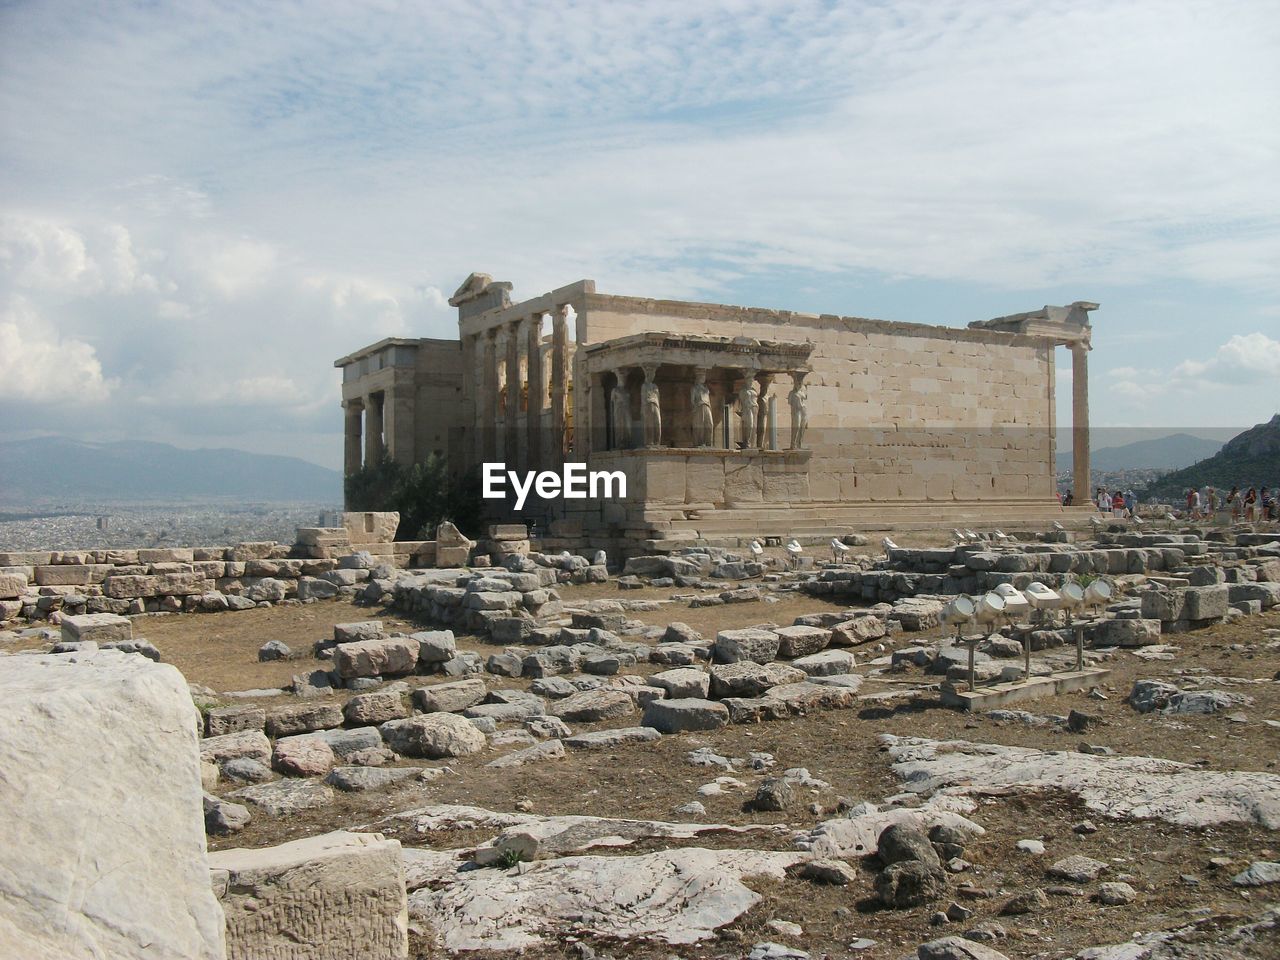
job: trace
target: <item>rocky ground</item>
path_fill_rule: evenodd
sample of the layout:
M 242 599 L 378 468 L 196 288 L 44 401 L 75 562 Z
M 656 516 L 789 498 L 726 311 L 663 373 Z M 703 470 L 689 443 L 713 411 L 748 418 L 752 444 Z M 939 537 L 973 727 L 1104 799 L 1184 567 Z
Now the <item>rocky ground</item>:
M 1278 956 L 1280 935 L 1268 909 L 1280 901 L 1275 866 L 1280 856 L 1280 608 L 1194 632 L 1167 636 L 1163 645 L 1090 654 L 1113 672 L 1098 689 L 972 715 L 941 707 L 936 677 L 909 662 L 892 663 L 892 650 L 941 640 L 942 630 L 890 637 L 852 649 L 861 683 L 845 708 L 814 707 L 796 716 L 585 749 L 546 719 L 500 721 L 477 752 L 434 760 L 394 758 L 385 766 L 342 765 L 356 791 L 326 788 L 320 779 L 335 758 L 274 753 L 274 766 L 317 776 L 270 778 L 310 790 L 281 815 L 245 799 L 225 767 L 210 792 L 250 813 L 238 832 L 210 837 L 211 848 L 264 846 L 337 829 L 377 830 L 407 848 L 413 949 L 418 957 L 446 956 L 448 946 L 472 948 L 471 955 L 678 957 L 908 956 L 923 942 L 965 935 L 939 956 L 1068 957 L 1088 948 L 1136 942 L 1125 952 L 1083 954 L 1092 958 Z M 424 629 L 389 612 L 332 601 L 233 613 L 135 618 L 134 628 L 203 691 L 198 702 L 214 715 L 230 706 L 343 705 L 359 693 L 317 688 L 305 700 L 279 689 L 318 667 L 312 644 L 332 638 L 334 624 L 379 618 L 388 634 Z M 680 621 L 709 641 L 720 631 L 840 609 L 794 591 L 765 594 L 776 600 L 692 609 L 664 588 L 619 589 L 614 582 L 560 588 L 566 608 L 617 598 L 632 608 L 627 617 L 653 627 Z M 562 718 L 572 735 L 639 726 L 642 713 L 633 705 L 606 719 Z M 486 692 L 546 692 L 546 683 L 482 673 Z M 503 647 L 459 635 L 456 650 L 489 658 Z M 259 663 L 259 648 L 272 639 L 287 645 L 295 658 Z M 622 671 L 642 683 L 672 666 L 641 662 Z M 398 683 L 429 688 L 457 678 L 411 675 Z M 47 647 L 47 639 L 30 633 L 8 649 Z M 567 698 L 546 696 L 547 713 L 559 713 Z M 833 862 L 820 869 L 803 865 L 814 855 Z M 525 763 L 493 766 L 522 750 Z M 458 873 L 472 860 L 490 865 Z

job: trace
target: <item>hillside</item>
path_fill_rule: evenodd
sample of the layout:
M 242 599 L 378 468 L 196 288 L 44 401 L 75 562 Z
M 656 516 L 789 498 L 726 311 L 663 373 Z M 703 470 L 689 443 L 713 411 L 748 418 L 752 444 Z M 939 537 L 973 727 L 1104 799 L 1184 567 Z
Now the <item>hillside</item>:
M 1166 475 L 1140 494 L 1141 499 L 1171 500 L 1183 496 L 1187 489 L 1212 485 L 1226 491 L 1234 484 L 1246 489 L 1250 486 L 1275 486 L 1280 483 L 1280 413 L 1269 421 L 1251 428 L 1228 441 L 1216 455 Z
M 1149 469 L 1173 470 L 1189 466 L 1215 454 L 1223 447 L 1222 442 L 1184 433 L 1178 433 L 1163 437 L 1093 450 L 1090 457 L 1092 470 L 1104 472 Z M 1056 466 L 1059 472 L 1071 471 L 1072 455 L 1068 445 L 1067 449 L 1058 453 Z
M 8 506 L 49 501 L 54 499 L 132 501 L 163 499 L 240 498 L 257 502 L 295 502 L 340 503 L 342 496 L 342 478 L 338 472 L 296 458 L 226 449 L 187 450 L 160 443 L 132 441 L 89 443 L 58 437 L 0 442 L 0 499 Z

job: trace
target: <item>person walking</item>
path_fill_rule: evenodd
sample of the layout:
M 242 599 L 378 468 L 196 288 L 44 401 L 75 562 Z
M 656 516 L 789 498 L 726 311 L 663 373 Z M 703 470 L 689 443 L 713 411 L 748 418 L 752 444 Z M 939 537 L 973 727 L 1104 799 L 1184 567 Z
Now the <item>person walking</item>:
M 1257 492 L 1254 487 L 1250 487 L 1244 497 L 1244 516 L 1245 522 L 1253 523 L 1255 517 L 1255 512 L 1257 504 Z
M 1205 509 L 1208 517 L 1211 519 L 1215 517 L 1218 507 L 1218 498 L 1216 490 L 1211 484 L 1206 489 Z
M 1239 521 L 1241 512 L 1241 499 L 1238 486 L 1233 485 L 1226 499 L 1226 505 L 1230 512 L 1231 522 L 1235 523 Z
M 1096 499 L 1098 510 L 1104 513 L 1109 513 L 1111 509 L 1111 498 L 1104 488 L 1099 488 L 1096 492 Z

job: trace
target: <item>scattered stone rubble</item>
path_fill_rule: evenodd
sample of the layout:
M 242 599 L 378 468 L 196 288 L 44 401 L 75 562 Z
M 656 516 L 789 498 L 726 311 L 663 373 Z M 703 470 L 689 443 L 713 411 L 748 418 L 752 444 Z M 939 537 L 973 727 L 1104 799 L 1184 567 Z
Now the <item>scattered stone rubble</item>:
M 450 760 L 475 756 L 493 770 L 568 763 L 577 751 L 626 749 L 665 737 L 919 697 L 967 674 L 969 650 L 949 639 L 912 643 L 909 634 L 938 629 L 947 594 L 1104 573 L 1120 590 L 1085 623 L 1094 661 L 1158 644 L 1162 636 L 1268 610 L 1280 601 L 1280 541 L 1107 533 L 1083 550 L 1068 542 L 973 544 L 939 550 L 889 550 L 890 556 L 786 573 L 713 547 L 627 561 L 624 576 L 700 592 L 724 580 L 756 579 L 748 603 L 761 603 L 761 623 L 705 636 L 676 620 L 655 628 L 629 616 L 654 600 L 572 600 L 568 585 L 608 580 L 606 558 L 534 552 L 523 527 L 494 527 L 484 547 L 447 530 L 433 543 L 436 560 L 466 562 L 481 549 L 495 566 L 422 569 L 361 566 L 360 554 L 305 559 L 265 556 L 249 559 L 123 556 L 101 564 L 50 559 L 42 567 L 110 567 L 81 605 L 54 589 L 62 636 L 51 653 L 9 658 L 32 688 L 76 722 L 81 686 L 131 702 L 174 683 L 176 671 L 127 652 L 149 653 L 127 617 L 164 598 L 111 596 L 139 579 L 192 578 L 268 598 L 313 597 L 308 578 L 431 624 L 434 628 L 394 635 L 377 619 L 341 624 L 305 654 L 272 648 L 271 656 L 313 658 L 291 687 L 206 706 L 198 745 L 190 702 L 162 728 L 178 790 L 162 796 L 157 842 L 187 850 L 197 809 L 210 836 L 234 835 L 258 818 L 283 818 L 333 804 L 337 796 L 448 777 Z M 972 915 L 961 894 L 973 843 L 985 833 L 977 797 L 1050 791 L 1071 793 L 1098 815 L 1200 828 L 1233 823 L 1280 831 L 1280 775 L 1214 771 L 1168 760 L 884 735 L 879 741 L 905 791 L 876 803 L 841 801 L 838 814 L 792 836 L 790 851 L 675 846 L 656 852 L 598 854 L 643 840 L 684 841 L 778 830 L 775 826 L 554 816 L 453 805 L 421 806 L 359 829 L 372 831 L 407 822 L 424 839 L 459 828 L 490 832 L 469 848 L 405 848 L 375 832 L 333 833 L 259 850 L 229 849 L 209 856 L 213 892 L 223 908 L 227 957 L 407 957 L 410 931 L 444 950 L 522 950 L 573 935 L 685 945 L 709 938 L 762 899 L 743 878 L 761 876 L 849 886 L 860 878 L 850 861 L 861 861 L 882 909 L 930 909 L 936 923 L 961 923 Z M 734 759 L 704 747 L 690 752 L 689 763 L 717 775 L 696 792 L 704 798 L 738 790 L 747 809 L 787 813 L 830 787 L 798 766 L 778 772 L 769 753 Z M 1140 900 L 1142 891 L 1104 861 L 1054 853 L 1041 887 L 1011 892 L 996 905 L 1014 918 L 1046 909 L 1054 885 L 1072 885 L 1104 908 Z M 1073 664 L 1072 632 L 1051 623 L 996 628 L 978 643 L 974 664 L 984 679 L 1020 675 L 1024 640 L 1034 653 L 1033 674 Z M 1127 699 L 1135 713 L 1169 717 L 1234 711 L 1253 702 L 1233 678 L 1188 676 L 1177 683 L 1140 679 Z M 223 932 L 206 885 L 165 890 L 155 903 L 173 903 L 185 955 L 219 957 Z M 127 871 L 102 886 L 112 955 L 133 956 L 151 930 L 111 895 L 138 878 Z M 919 957 L 993 958 L 1004 929 L 989 920 L 964 934 L 923 943 Z M 766 620 L 769 597 L 795 590 L 852 604 L 778 624 Z M 1084 707 L 1063 718 L 994 710 L 988 720 L 1082 734 L 1098 722 Z M 1260 859 L 1234 874 L 1234 886 L 1266 888 L 1277 882 L 1276 863 Z M 51 927 L 50 938 L 100 936 L 88 903 L 89 929 Z M 751 948 L 752 957 L 808 956 L 768 941 Z M 488 656 L 459 647 L 457 634 L 483 636 L 494 649 Z M 314 552 L 343 550 L 340 536 L 315 535 Z M 6 570 L 27 613 L 30 580 Z M 105 751 L 119 757 L 131 744 L 126 726 Z M 3 768 L 36 764 L 35 753 L 18 751 Z M 164 819 L 163 810 L 181 800 L 191 817 Z M 778 920 L 773 935 L 800 937 L 797 925 Z M 39 756 L 69 754 L 71 742 L 43 746 Z M 202 844 L 183 869 L 206 870 Z M 706 816 L 696 800 L 678 808 L 683 816 Z M 50 939 L 49 956 L 80 941 Z M 706 599 L 697 592 L 672 595 L 672 604 Z M 92 803 L 59 816 L 99 815 Z M 868 679 L 899 686 L 863 692 Z

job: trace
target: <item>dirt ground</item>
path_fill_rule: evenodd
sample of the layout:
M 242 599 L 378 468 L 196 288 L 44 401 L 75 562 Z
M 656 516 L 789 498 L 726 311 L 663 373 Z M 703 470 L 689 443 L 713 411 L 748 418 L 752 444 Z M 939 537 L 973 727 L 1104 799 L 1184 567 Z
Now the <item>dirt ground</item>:
M 240 835 L 210 841 L 210 847 L 263 846 L 323 831 L 371 825 L 411 847 L 466 848 L 489 839 L 492 832 L 416 835 L 403 822 L 377 823 L 385 816 L 428 803 L 467 803 L 504 812 L 527 800 L 533 812 L 680 820 L 673 807 L 698 799 L 707 807 L 706 822 L 777 823 L 802 831 L 832 816 L 838 799 L 879 801 L 902 790 L 875 738 L 882 733 L 1075 751 L 1082 741 L 1110 747 L 1120 754 L 1166 757 L 1210 769 L 1278 772 L 1280 729 L 1262 722 L 1280 717 L 1280 632 L 1280 609 L 1164 641 L 1179 648 L 1173 661 L 1145 660 L 1121 651 L 1104 665 L 1114 668 L 1099 700 L 1082 693 L 1015 704 L 1011 707 L 1043 715 L 1082 710 L 1100 717 L 1102 724 L 1083 735 L 944 709 L 933 690 L 855 709 L 698 734 L 685 734 L 607 751 L 570 751 L 567 758 L 497 771 L 484 768 L 498 750 L 440 764 L 451 771 L 433 781 L 364 794 L 338 794 L 334 805 L 283 821 L 259 813 Z M 993 945 L 1011 958 L 1068 957 L 1085 946 L 1121 942 L 1134 933 L 1202 921 L 1201 939 L 1211 944 L 1220 929 L 1261 914 L 1263 902 L 1280 901 L 1280 893 L 1234 888 L 1228 878 L 1255 860 L 1280 858 L 1280 834 L 1257 827 L 1231 826 L 1197 830 L 1156 822 L 1106 820 L 1065 795 L 986 798 L 971 817 L 989 831 L 965 852 L 974 868 L 950 879 L 951 891 L 970 883 L 989 896 L 958 900 L 975 914 L 962 923 L 931 927 L 928 916 L 948 904 L 903 911 L 877 909 L 872 900 L 874 872 L 868 865 L 850 887 L 825 887 L 798 880 L 751 880 L 764 899 L 716 938 L 691 947 L 590 942 L 599 955 L 641 958 L 742 956 L 761 939 L 794 944 L 817 956 L 891 958 L 913 954 L 915 945 L 995 919 L 1009 935 Z M 321 665 L 310 656 L 311 642 L 331 636 L 333 623 L 378 618 L 391 630 L 418 628 L 384 611 L 327 602 L 246 612 L 138 618 L 134 626 L 192 681 L 225 691 L 278 685 Z M 778 769 L 803 766 L 831 788 L 808 794 L 785 814 L 744 811 L 763 773 L 734 772 L 747 788 L 700 798 L 696 789 L 725 771 L 689 765 L 685 756 L 700 745 L 732 758 L 763 750 L 776 757 Z M 1025 917 L 998 917 L 999 908 L 1015 893 L 1046 885 L 1045 866 L 1075 852 L 1111 863 L 1108 879 L 1126 878 L 1140 893 L 1135 904 L 1104 908 L 1082 896 L 1050 896 L 1049 908 Z M 1139 716 L 1124 700 L 1136 678 L 1158 678 L 1185 683 L 1199 675 L 1267 682 L 1204 684 L 1249 695 L 1255 701 L 1228 716 Z M 820 600 L 787 593 L 785 600 L 693 609 L 678 601 L 634 616 L 654 625 L 681 620 L 704 633 L 766 621 L 788 624 L 799 614 L 834 608 Z M 566 601 L 603 597 L 664 600 L 680 590 L 619 591 L 610 584 L 564 588 Z M 687 845 L 791 849 L 788 833 L 702 838 Z M 257 649 L 270 639 L 281 639 L 303 656 L 293 662 L 258 664 Z M 770 919 L 790 920 L 804 928 L 803 937 L 790 939 L 765 926 Z M 582 955 L 562 944 L 523 955 L 538 958 Z M 1045 856 L 1018 853 L 1017 839 L 1042 839 Z M 488 654 L 500 649 L 473 637 L 461 637 L 458 646 Z M 573 724 L 575 731 L 637 724 L 639 715 L 611 724 Z M 649 841 L 616 851 L 621 854 L 649 851 L 673 843 Z M 1280 943 L 1273 940 L 1247 956 L 1280 957 Z M 1075 834 L 1071 826 L 1086 818 L 1099 825 L 1096 834 Z M 526 686 L 527 682 L 486 677 L 491 687 Z M 414 938 L 415 956 L 436 956 L 424 940 Z M 877 943 L 855 953 L 847 945 L 862 937 Z M 933 681 L 917 670 L 891 680 Z M 1215 870 L 1208 861 L 1229 856 L 1233 865 Z M 892 687 L 873 678 L 863 693 Z M 897 644 L 918 643 L 923 634 L 905 634 Z

